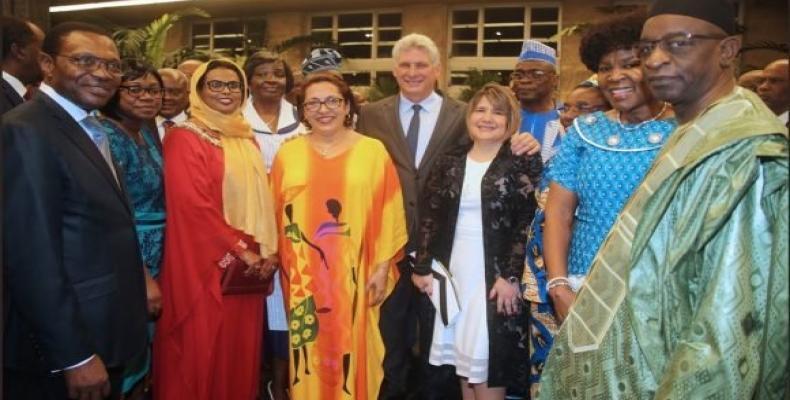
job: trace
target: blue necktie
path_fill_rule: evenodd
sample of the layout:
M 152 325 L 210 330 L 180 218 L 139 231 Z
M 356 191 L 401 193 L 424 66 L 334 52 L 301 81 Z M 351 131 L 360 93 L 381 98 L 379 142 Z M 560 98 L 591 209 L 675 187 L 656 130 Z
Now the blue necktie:
M 108 138 L 103 126 L 97 117 L 90 113 L 88 116 L 82 119 L 81 124 L 85 129 L 91 139 L 97 147 L 105 161 L 106 161 L 117 183 L 118 181 L 117 175 L 113 163 Z

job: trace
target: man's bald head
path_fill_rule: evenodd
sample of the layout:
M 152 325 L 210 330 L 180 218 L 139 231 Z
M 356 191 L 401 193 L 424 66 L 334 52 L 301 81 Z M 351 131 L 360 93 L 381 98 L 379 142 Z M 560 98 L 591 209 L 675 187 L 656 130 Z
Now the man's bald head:
M 762 70 L 751 70 L 740 75 L 737 81 L 738 85 L 757 93 L 757 88 L 762 81 Z
M 188 59 L 179 64 L 177 68 L 180 71 L 186 76 L 188 80 L 191 79 L 193 73 L 203 62 L 199 60 L 192 59 Z
M 762 99 L 775 114 L 780 115 L 788 110 L 790 102 L 790 87 L 788 75 L 788 59 L 781 59 L 770 63 L 763 69 L 762 76 L 763 80 L 758 87 L 757 92 Z
M 162 78 L 164 86 L 164 93 L 162 105 L 160 112 L 161 116 L 169 119 L 175 117 L 187 108 L 189 104 L 188 98 L 189 92 L 187 77 L 180 70 L 169 68 L 165 68 L 158 71 Z

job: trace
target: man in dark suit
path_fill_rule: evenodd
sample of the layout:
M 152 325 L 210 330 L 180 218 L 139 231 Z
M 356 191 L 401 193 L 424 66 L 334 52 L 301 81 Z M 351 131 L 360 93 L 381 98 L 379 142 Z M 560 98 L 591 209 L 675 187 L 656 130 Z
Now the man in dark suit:
M 41 81 L 41 70 L 38 62 L 45 33 L 35 24 L 12 17 L 2 16 L 0 20 L 0 24 L 2 43 L 2 51 L 0 59 L 0 69 L 2 69 L 2 77 L 0 81 L 0 117 L 11 109 L 22 103 L 27 91 L 27 85 L 36 84 Z
M 384 362 L 385 375 L 378 399 L 460 399 L 460 389 L 453 367 L 432 367 L 428 362 L 435 312 L 428 297 L 419 293 L 412 282 L 411 275 L 413 255 L 417 248 L 419 215 L 418 211 L 423 189 L 431 169 L 439 157 L 449 151 L 463 149 L 472 143 L 466 131 L 465 117 L 466 105 L 450 98 L 441 96 L 434 90 L 441 71 L 438 49 L 431 39 L 421 34 L 410 34 L 400 39 L 393 48 L 393 73 L 399 85 L 400 93 L 362 107 L 357 124 L 357 131 L 383 141 L 397 169 L 402 189 L 409 233 L 409 241 L 406 249 L 407 257 L 399 264 L 400 278 L 391 294 L 382 305 L 380 328 L 386 351 Z M 540 147 L 531 135 L 517 135 L 514 139 L 513 152 L 534 154 Z M 416 371 L 410 366 L 414 362 L 412 352 L 417 336 L 420 353 Z M 414 377 L 420 381 L 415 388 Z
M 4 281 L 8 315 L 4 329 L 4 396 L 8 399 L 118 398 L 124 365 L 146 349 L 146 298 L 142 264 L 131 210 L 111 157 L 106 136 L 97 128 L 93 111 L 105 105 L 119 86 L 121 70 L 118 50 L 106 32 L 92 25 L 70 22 L 54 27 L 44 40 L 40 64 L 48 79 L 34 99 L 15 108 L 4 117 L 0 130 L 3 142 L 3 226 L 4 232 L 3 251 Z

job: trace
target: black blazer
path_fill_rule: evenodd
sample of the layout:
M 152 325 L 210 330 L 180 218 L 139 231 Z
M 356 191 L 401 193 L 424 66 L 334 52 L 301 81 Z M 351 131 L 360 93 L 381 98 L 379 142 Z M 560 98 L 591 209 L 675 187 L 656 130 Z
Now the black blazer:
M 361 133 L 375 138 L 384 143 L 397 169 L 404 199 L 409 238 L 408 251 L 415 250 L 419 217 L 419 200 L 429 174 L 439 156 L 449 151 L 468 146 L 471 142 L 467 133 L 465 121 L 465 104 L 448 97 L 444 97 L 436 125 L 419 166 L 415 167 L 400 121 L 399 112 L 399 95 L 395 95 L 361 107 L 356 129 Z
M 0 78 L 0 116 L 4 115 L 7 112 L 17 106 L 23 103 L 23 99 L 5 79 Z
M 147 338 L 147 312 L 143 268 L 131 209 L 123 188 L 119 187 L 100 152 L 81 127 L 61 107 L 45 94 L 39 92 L 34 99 L 13 109 L 4 118 L 0 130 L 3 142 L 3 244 L 4 290 L 8 314 L 4 329 L 4 367 L 29 372 L 46 372 L 74 365 L 97 353 L 108 367 L 122 366 L 145 349 Z
M 509 139 L 503 145 L 483 176 L 481 184 L 481 204 L 485 271 L 486 295 L 491 290 L 497 277 L 520 282 L 524 267 L 528 227 L 534 216 L 536 205 L 534 190 L 538 187 L 542 170 L 540 154 L 526 157 L 512 155 Z M 430 274 L 431 260 L 437 259 L 449 268 L 465 173 L 467 152 L 462 151 L 442 156 L 437 162 L 431 174 L 421 203 L 419 245 L 414 273 L 422 275 Z M 486 299 L 487 323 L 489 338 L 489 357 L 488 386 L 507 386 L 510 390 L 525 391 L 528 385 L 529 360 L 526 309 L 522 307 L 522 313 L 511 318 L 496 312 L 496 300 Z

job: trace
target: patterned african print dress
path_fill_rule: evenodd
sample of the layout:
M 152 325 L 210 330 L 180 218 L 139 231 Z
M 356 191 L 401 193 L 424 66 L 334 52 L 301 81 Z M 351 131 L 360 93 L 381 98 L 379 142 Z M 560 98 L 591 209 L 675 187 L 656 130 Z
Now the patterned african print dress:
M 531 371 L 530 378 L 533 394 L 537 388 L 543 366 L 553 343 L 553 337 L 558 328 L 546 288 L 547 278 L 543 257 L 543 225 L 545 221 L 544 207 L 550 181 L 576 194 L 578 200 L 568 258 L 568 276 L 577 291 L 589 269 L 593 258 L 621 209 L 642 179 L 663 145 L 676 127 L 675 119 L 622 125 L 606 116 L 603 112 L 596 112 L 576 119 L 564 138 L 558 152 L 548 165 L 538 200 L 539 207 L 528 236 L 526 265 L 523 281 L 525 285 L 524 297 L 530 304 L 530 335 Z
M 335 157 L 324 158 L 312 148 L 306 137 L 302 136 L 284 144 L 277 154 L 272 171 L 272 182 L 280 233 L 280 253 L 288 314 L 291 352 L 291 397 L 295 399 L 376 399 L 383 376 L 382 364 L 384 348 L 378 326 L 380 308 L 367 305 L 369 299 L 365 288 L 376 264 L 388 261 L 392 263 L 388 280 L 387 294 L 395 284 L 397 270 L 394 266 L 408 238 L 401 193 L 397 172 L 383 145 L 375 139 L 362 137 L 349 149 Z

